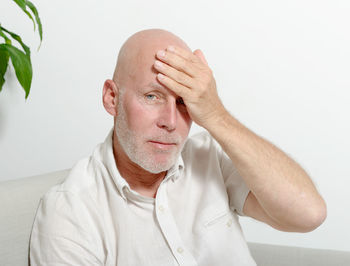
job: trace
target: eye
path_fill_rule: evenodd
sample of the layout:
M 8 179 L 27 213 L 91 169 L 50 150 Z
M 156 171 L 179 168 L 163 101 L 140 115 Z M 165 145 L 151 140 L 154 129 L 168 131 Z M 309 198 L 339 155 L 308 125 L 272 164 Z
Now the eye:
M 180 98 L 177 98 L 176 102 L 178 103 L 176 104 L 184 105 L 185 105 L 185 104 L 182 97 L 178 97 Z
M 148 94 L 144 97 L 146 97 L 146 99 L 151 100 L 155 100 L 156 99 L 156 95 L 152 94 Z
M 185 104 L 183 100 L 184 99 L 180 97 L 178 98 L 177 98 L 176 102 L 178 106 L 178 109 L 181 111 L 179 112 L 186 113 L 187 113 L 187 109 Z

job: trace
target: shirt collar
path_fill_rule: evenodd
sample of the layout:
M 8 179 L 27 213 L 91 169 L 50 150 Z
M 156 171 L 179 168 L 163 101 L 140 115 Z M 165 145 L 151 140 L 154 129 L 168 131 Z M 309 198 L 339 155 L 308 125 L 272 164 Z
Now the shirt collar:
M 113 137 L 114 129 L 112 128 L 109 133 L 102 145 L 102 160 L 105 165 L 117 188 L 122 197 L 126 200 L 126 196 L 124 192 L 125 187 L 131 190 L 129 185 L 126 181 L 120 174 L 117 168 L 114 156 L 113 149 Z M 175 164 L 168 170 L 166 175 L 163 181 L 164 182 L 171 178 L 174 183 L 182 174 L 184 168 L 184 164 L 181 153 Z
M 184 165 L 184 163 L 181 154 L 180 155 L 177 160 L 175 164 L 168 170 L 163 182 L 164 182 L 171 178 L 171 179 L 173 182 L 178 179 L 181 175 L 183 171 Z
M 102 145 L 103 149 L 102 158 L 102 160 L 105 165 L 108 172 L 112 178 L 118 190 L 122 197 L 126 200 L 126 197 L 124 193 L 124 188 L 126 187 L 130 189 L 129 185 L 126 181 L 120 174 L 117 168 L 113 151 L 113 137 L 114 129 L 112 128 L 109 133 L 104 142 Z

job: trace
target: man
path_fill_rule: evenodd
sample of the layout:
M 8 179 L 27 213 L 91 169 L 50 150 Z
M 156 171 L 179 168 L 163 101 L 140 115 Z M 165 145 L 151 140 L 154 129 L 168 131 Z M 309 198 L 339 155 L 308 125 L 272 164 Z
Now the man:
M 90 157 L 80 161 L 71 171 L 63 183 L 50 189 L 40 201 L 31 236 L 30 259 L 32 265 L 208 265 L 255 265 L 246 244 L 236 214 L 250 216 L 279 230 L 301 232 L 311 231 L 320 225 L 326 217 L 326 206 L 307 174 L 298 164 L 273 145 L 250 131 L 226 111 L 218 96 L 213 74 L 200 50 L 191 51 L 183 41 L 171 33 L 163 30 L 153 29 L 136 33 L 127 40 L 120 50 L 113 80 L 106 80 L 103 89 L 103 101 L 105 109 L 114 117 L 114 127 L 104 143 L 99 145 Z M 186 141 L 193 120 L 207 131 L 194 136 Z

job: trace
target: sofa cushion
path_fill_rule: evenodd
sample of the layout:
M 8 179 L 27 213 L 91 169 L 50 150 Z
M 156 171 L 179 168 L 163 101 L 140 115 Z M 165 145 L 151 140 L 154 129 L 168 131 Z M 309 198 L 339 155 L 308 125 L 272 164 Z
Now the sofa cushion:
M 50 187 L 63 181 L 67 175 L 69 170 L 64 170 L 42 175 L 24 178 L 15 180 L 0 182 L 0 209 L 1 213 L 0 226 L 0 265 L 4 265 L 9 266 L 14 265 L 19 266 L 24 265 L 28 265 L 28 258 L 29 238 L 37 207 L 41 197 Z
M 248 243 L 251 253 L 256 262 L 258 266 L 272 266 L 276 265 L 281 266 L 341 266 L 350 265 L 350 252 L 332 250 L 318 249 L 306 248 L 287 246 L 272 245 L 259 243 Z

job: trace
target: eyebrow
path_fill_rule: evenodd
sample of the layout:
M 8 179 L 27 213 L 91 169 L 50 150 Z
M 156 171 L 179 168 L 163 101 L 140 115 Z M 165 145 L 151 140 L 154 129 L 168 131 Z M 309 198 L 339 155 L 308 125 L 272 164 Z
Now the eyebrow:
M 152 81 L 145 86 L 151 88 L 152 88 L 157 90 L 165 94 L 171 94 L 175 92 L 173 92 L 169 89 L 168 88 L 161 85 Z M 179 96 L 175 94 L 178 98 Z
M 150 87 L 154 89 L 161 90 L 161 91 L 168 92 L 168 89 L 163 86 L 156 83 L 151 82 L 146 86 L 149 87 Z

